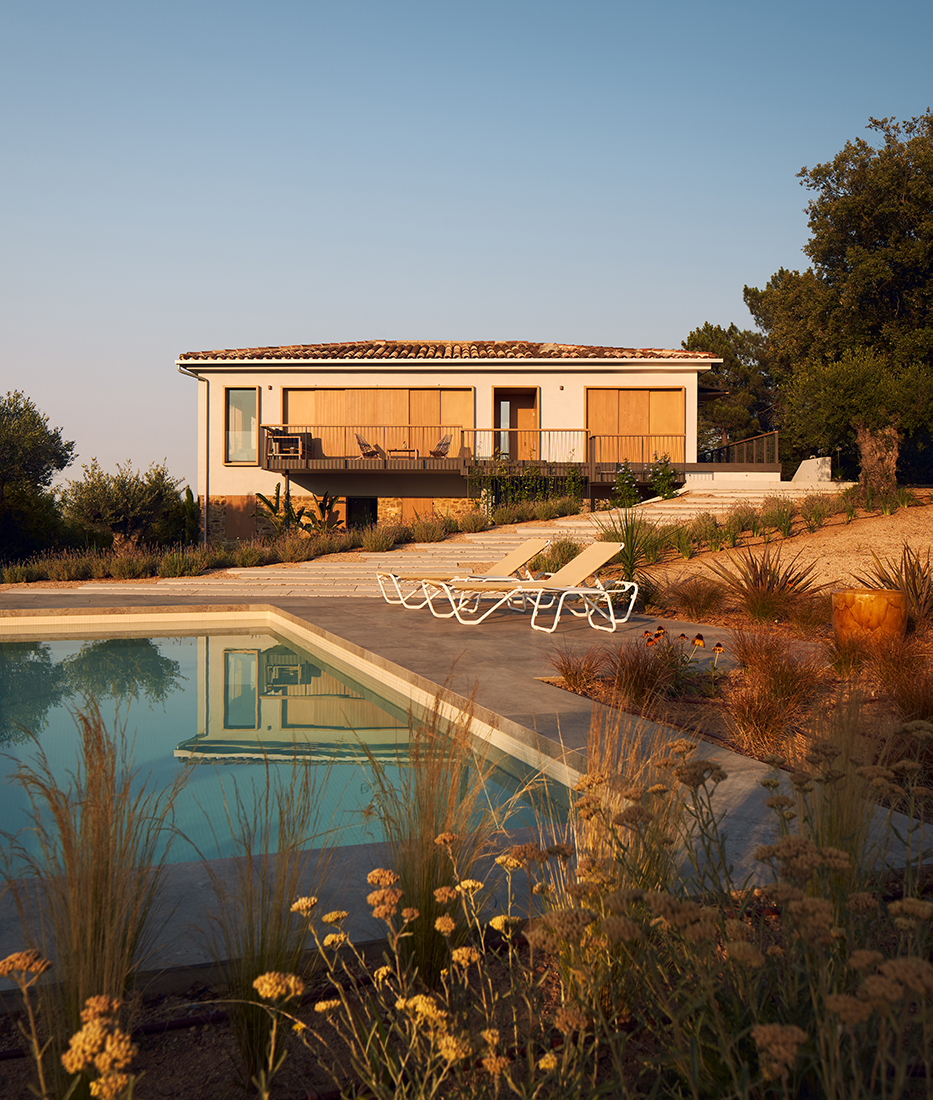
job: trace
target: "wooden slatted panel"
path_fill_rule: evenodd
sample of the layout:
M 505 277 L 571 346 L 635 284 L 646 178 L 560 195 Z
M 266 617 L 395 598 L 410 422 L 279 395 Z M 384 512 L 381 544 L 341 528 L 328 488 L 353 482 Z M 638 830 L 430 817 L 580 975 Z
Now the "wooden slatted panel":
M 439 425 L 443 422 L 441 418 L 441 391 L 436 388 L 433 389 L 413 389 L 409 391 L 410 411 L 408 422 L 413 426 Z
M 650 394 L 649 415 L 649 429 L 652 436 L 683 436 L 685 431 L 685 402 L 684 389 L 675 390 L 652 390 Z M 662 444 L 663 449 L 667 451 L 674 462 L 684 462 L 684 446 L 683 439 Z
M 464 429 L 472 429 L 475 424 L 475 408 L 474 391 L 470 389 L 445 389 L 440 391 L 440 413 L 439 418 L 435 423 L 447 426 L 458 426 Z M 459 446 L 459 441 L 455 439 L 454 443 Z
M 604 435 L 613 436 L 619 434 L 619 390 L 587 389 L 587 429 L 590 435 Z
M 342 697 L 290 697 L 287 701 L 287 723 L 289 728 L 326 727 L 359 729 L 364 728 L 392 728 L 398 725 L 397 721 L 389 714 L 368 700 Z
M 401 499 L 401 521 L 406 524 L 420 517 L 429 518 L 434 515 L 434 497 L 406 497 Z
M 284 395 L 284 413 L 286 423 L 311 427 L 313 436 L 311 457 L 317 459 L 328 457 L 343 456 L 346 452 L 346 433 L 342 426 L 346 424 L 346 398 L 344 389 L 286 389 Z

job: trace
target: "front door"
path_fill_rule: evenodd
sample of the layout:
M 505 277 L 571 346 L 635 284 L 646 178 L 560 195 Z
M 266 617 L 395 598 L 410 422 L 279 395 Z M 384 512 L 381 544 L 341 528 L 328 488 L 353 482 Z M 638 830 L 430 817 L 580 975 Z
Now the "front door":
M 538 389 L 494 389 L 494 425 L 497 430 L 497 447 L 501 456 L 512 461 L 537 461 L 540 457 L 540 446 L 538 424 Z

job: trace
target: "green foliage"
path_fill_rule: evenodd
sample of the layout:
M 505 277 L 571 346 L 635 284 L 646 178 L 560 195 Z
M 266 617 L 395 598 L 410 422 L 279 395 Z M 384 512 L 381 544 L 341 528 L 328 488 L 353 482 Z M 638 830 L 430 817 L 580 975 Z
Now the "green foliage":
M 123 704 L 144 696 L 149 704 L 164 704 L 169 695 L 178 690 L 183 679 L 180 663 L 165 656 L 150 638 L 118 638 L 84 642 L 76 654 L 68 658 L 63 664 L 70 693 L 100 700 L 111 699 Z
M 393 548 L 395 541 L 395 528 L 375 525 L 362 529 L 362 548 L 368 552 L 387 552 Z
M 183 543 L 189 545 L 198 542 L 200 535 L 200 526 L 201 522 L 200 507 L 194 497 L 190 486 L 186 486 L 184 494 L 183 507 Z
M 325 492 L 321 497 L 313 496 L 317 515 L 311 514 L 303 525 L 304 529 L 318 533 L 327 533 L 338 530 L 344 525 L 337 512 L 338 498 Z
M 785 538 L 791 537 L 793 530 L 793 522 L 796 512 L 796 508 L 794 502 L 780 495 L 771 495 L 764 498 L 761 508 L 761 521 L 765 528 L 770 528 L 778 532 Z
M 479 532 L 485 530 L 489 525 L 489 519 L 483 511 L 477 508 L 467 513 L 460 518 L 460 527 L 461 531 L 471 533 Z
M 767 342 L 762 334 L 739 329 L 732 323 L 727 329 L 708 323 L 692 331 L 682 345 L 685 349 L 712 353 L 724 361 L 700 376 L 701 385 L 726 391 L 725 395 L 700 405 L 698 412 L 698 438 L 700 450 L 722 446 L 772 429 L 773 389 L 767 366 Z
M 622 565 L 622 580 L 635 581 L 644 568 L 657 562 L 665 547 L 664 537 L 655 524 L 647 520 L 635 510 L 629 509 L 595 517 L 599 533 L 597 537 L 599 541 L 620 542 L 624 546 L 615 560 Z
M 636 478 L 629 461 L 625 460 L 617 468 L 615 481 L 610 499 L 613 508 L 629 508 L 638 504 L 640 499 L 638 495 Z
M 799 506 L 800 516 L 804 523 L 808 532 L 813 533 L 824 525 L 827 519 L 837 512 L 837 503 L 828 494 L 818 493 L 812 493 L 803 498 Z
M 652 463 L 647 464 L 646 477 L 656 496 L 665 499 L 672 499 L 675 495 L 678 485 L 683 483 L 683 478 L 671 461 L 670 456 L 666 454 L 659 456 L 655 452 Z
M 140 542 L 167 538 L 176 541 L 184 524 L 184 515 L 177 488 L 180 479 L 172 478 L 165 463 L 151 465 L 145 473 L 136 472 L 129 462 L 117 466 L 116 474 L 106 474 L 94 458 L 91 463 L 83 466 L 83 480 L 70 482 L 62 493 L 62 505 L 68 517 L 92 530 L 108 532 L 113 536 L 115 550 L 138 546 Z
M 296 511 L 287 492 L 284 499 L 281 494 L 281 483 L 277 483 L 272 498 L 260 493 L 256 493 L 256 498 L 261 510 L 254 513 L 254 517 L 272 527 L 275 538 L 288 531 L 306 529 L 306 525 L 303 521 L 307 509 L 303 506 Z
M 6 494 L 12 490 L 30 493 L 49 487 L 55 474 L 72 463 L 75 443 L 62 440 L 60 428 L 49 428 L 48 417 L 39 412 L 33 402 L 20 391 L 8 391 L 0 401 L 0 519 L 4 516 Z
M 900 123 L 891 118 L 870 119 L 868 127 L 880 140 L 876 146 L 861 138 L 848 142 L 832 160 L 800 171 L 801 184 L 814 194 L 806 209 L 811 236 L 804 249 L 814 266 L 802 274 L 780 270 L 763 290 L 745 287 L 746 302 L 769 340 L 769 350 L 784 379 L 793 375 L 797 363 L 807 359 L 838 359 L 846 349 L 871 348 L 888 362 L 933 364 L 933 265 L 929 262 L 933 235 L 933 114 L 929 113 Z

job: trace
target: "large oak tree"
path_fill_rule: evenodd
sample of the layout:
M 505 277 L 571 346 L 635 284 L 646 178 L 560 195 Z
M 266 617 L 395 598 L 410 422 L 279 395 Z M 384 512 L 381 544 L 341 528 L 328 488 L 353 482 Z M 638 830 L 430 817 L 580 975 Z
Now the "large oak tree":
M 745 286 L 745 301 L 768 341 L 769 364 L 785 400 L 785 425 L 806 451 L 808 444 L 790 418 L 806 411 L 807 380 L 813 381 L 813 405 L 825 394 L 827 414 L 859 442 L 864 478 L 870 451 L 882 446 L 890 470 L 905 430 L 921 437 L 930 429 L 930 407 L 919 408 L 915 397 L 926 394 L 933 369 L 933 113 L 899 122 L 892 118 L 871 119 L 868 128 L 877 140 L 873 143 L 861 138 L 849 142 L 832 160 L 800 171 L 801 184 L 814 194 L 806 208 L 811 235 L 803 250 L 813 265 L 803 272 L 780 269 L 763 289 Z M 866 369 L 878 372 L 881 385 L 849 386 L 852 377 L 864 377 Z M 809 447 L 844 445 L 842 435 L 830 441 L 813 439 Z M 885 395 L 886 424 L 879 423 L 878 388 Z M 825 385 L 833 376 L 841 383 L 837 388 Z

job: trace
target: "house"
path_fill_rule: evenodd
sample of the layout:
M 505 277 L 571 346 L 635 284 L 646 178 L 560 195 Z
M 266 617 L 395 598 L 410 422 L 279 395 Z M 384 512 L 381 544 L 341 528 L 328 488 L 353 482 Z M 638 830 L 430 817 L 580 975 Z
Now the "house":
M 503 341 L 370 341 L 188 352 L 177 358 L 178 370 L 199 382 L 198 491 L 210 537 L 248 537 L 255 529 L 255 493 L 271 494 L 282 481 L 294 500 L 326 492 L 343 499 L 348 522 L 405 520 L 429 512 L 458 514 L 471 506 L 479 478 L 519 476 L 536 467 L 554 478 L 583 478 L 591 499 L 608 495 L 619 463 L 627 459 L 641 476 L 655 455 L 665 454 L 686 471 L 697 461 L 697 405 L 703 394 L 700 376 L 719 360 L 704 352 Z

